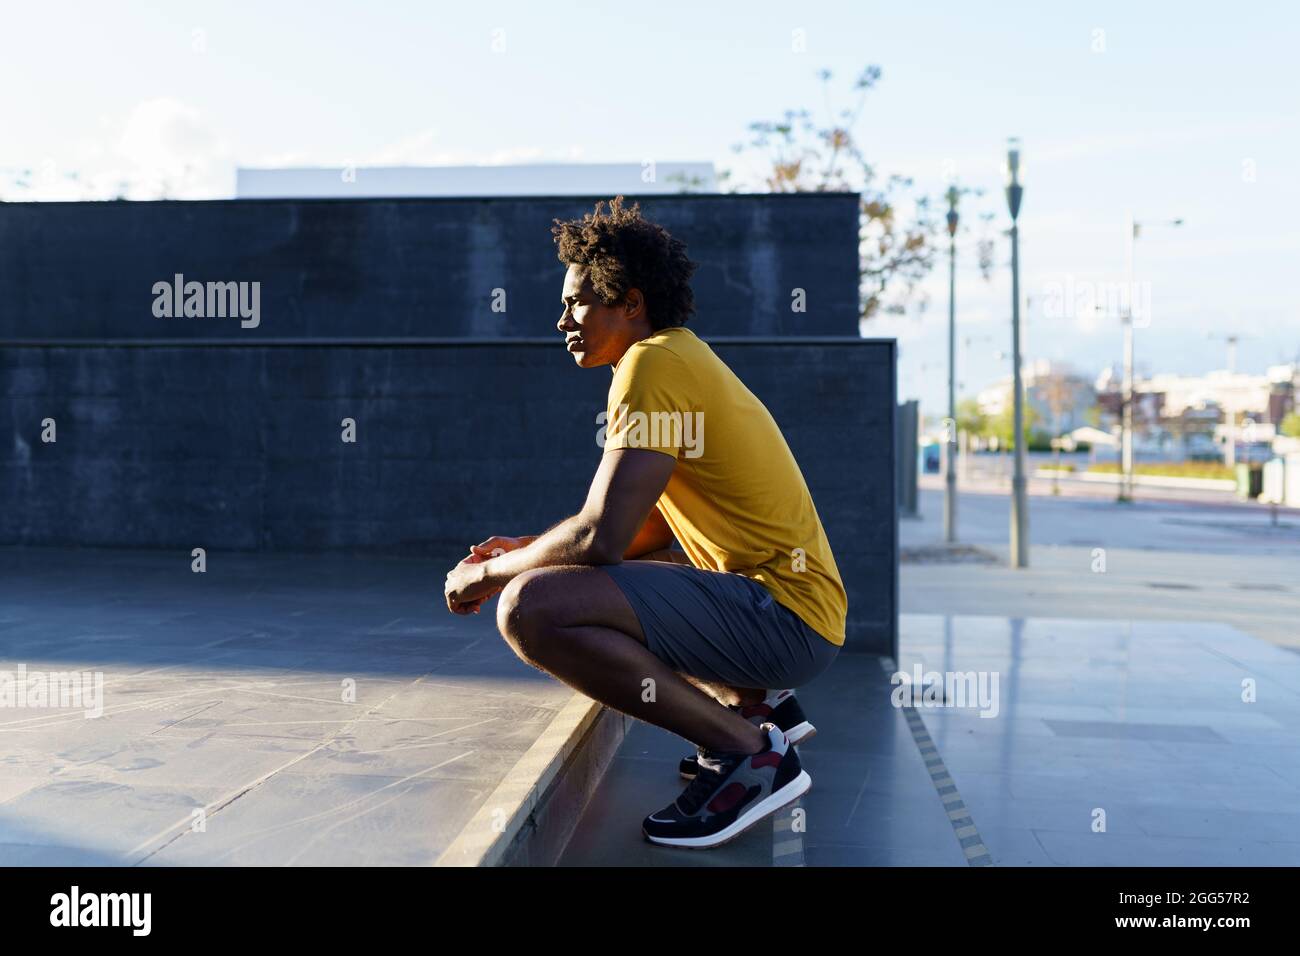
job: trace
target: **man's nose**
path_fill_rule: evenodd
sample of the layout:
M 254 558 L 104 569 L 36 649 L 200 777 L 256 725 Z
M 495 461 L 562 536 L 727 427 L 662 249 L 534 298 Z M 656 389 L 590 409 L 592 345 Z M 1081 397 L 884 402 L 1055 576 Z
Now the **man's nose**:
M 558 331 L 565 332 L 574 329 L 578 327 L 574 321 L 570 313 L 566 310 L 557 322 L 556 326 Z

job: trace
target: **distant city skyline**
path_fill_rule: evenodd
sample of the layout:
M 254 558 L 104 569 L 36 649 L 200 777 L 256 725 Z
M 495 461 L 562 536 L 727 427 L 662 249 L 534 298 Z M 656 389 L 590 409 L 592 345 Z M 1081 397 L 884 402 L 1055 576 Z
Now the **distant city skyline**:
M 990 12 L 954 2 L 918 7 L 825 3 L 802 7 L 760 2 L 733 7 L 668 2 L 636 9 L 560 4 L 487 3 L 473 6 L 152 3 L 117 8 L 87 3 L 25 5 L 9 10 L 0 43 L 0 81 L 11 91 L 0 149 L 0 199 L 112 197 L 124 182 L 131 197 L 232 197 L 236 166 L 459 165 L 547 162 L 705 161 L 750 182 L 758 171 L 732 152 L 754 122 L 806 107 L 824 120 L 851 103 L 850 82 L 868 62 L 882 67 L 882 80 L 867 96 L 857 135 L 880 175 L 910 175 L 918 192 L 938 198 L 951 178 L 986 192 L 963 203 L 964 224 L 992 212 L 996 272 L 987 283 L 978 273 L 973 234 L 963 237 L 958 266 L 959 378 L 969 396 L 1008 371 L 1010 295 L 1000 168 L 1008 135 L 1022 138 L 1025 165 L 1021 239 L 1025 358 L 1067 360 L 1097 371 L 1121 359 L 1122 330 L 1115 316 L 1047 308 L 1052 292 L 1069 282 L 1107 288 L 1124 280 L 1125 213 L 1151 224 L 1182 217 L 1181 229 L 1149 228 L 1137 242 L 1135 278 L 1150 295 L 1149 327 L 1137 331 L 1137 368 L 1149 373 L 1202 374 L 1227 365 L 1224 335 L 1237 334 L 1237 369 L 1259 372 L 1300 354 L 1300 308 L 1288 285 L 1300 252 L 1300 128 L 1293 38 L 1300 32 L 1300 11 L 1290 5 L 1256 5 L 1248 18 L 1207 3 L 1126 4 L 1107 0 L 1078 11 L 1012 1 Z M 918 301 L 904 316 L 882 316 L 865 325 L 864 334 L 899 338 L 901 396 L 941 408 L 946 388 L 947 268 L 941 253 Z M 835 74 L 828 104 L 816 76 L 825 67 Z

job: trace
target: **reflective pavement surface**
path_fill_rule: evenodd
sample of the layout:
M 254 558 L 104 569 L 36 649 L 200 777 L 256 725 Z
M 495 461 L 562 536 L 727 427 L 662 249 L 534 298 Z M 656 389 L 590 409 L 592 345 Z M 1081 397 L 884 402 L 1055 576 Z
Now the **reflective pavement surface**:
M 1300 656 L 1223 625 L 904 615 L 899 670 L 934 688 L 912 700 L 914 721 L 890 699 L 902 694 L 875 657 L 841 655 L 829 672 L 799 693 L 820 733 L 799 749 L 814 786 L 800 802 L 802 832 L 791 833 L 790 810 L 715 851 L 682 851 L 648 846 L 639 836 L 640 819 L 680 790 L 674 763 L 689 747 L 664 732 L 642 726 L 630 735 L 584 818 L 563 862 L 576 865 L 980 865 L 1300 865 Z

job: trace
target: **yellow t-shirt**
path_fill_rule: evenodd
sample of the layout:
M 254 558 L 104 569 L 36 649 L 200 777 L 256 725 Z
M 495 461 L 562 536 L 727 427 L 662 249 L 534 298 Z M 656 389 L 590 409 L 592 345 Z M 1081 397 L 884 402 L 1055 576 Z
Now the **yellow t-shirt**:
M 740 574 L 757 581 L 831 644 L 844 645 L 847 597 L 828 542 L 801 472 L 770 412 L 708 346 L 687 329 L 674 326 L 633 344 L 615 366 L 606 412 L 605 449 L 642 448 L 672 455 L 678 462 L 657 505 L 694 567 Z

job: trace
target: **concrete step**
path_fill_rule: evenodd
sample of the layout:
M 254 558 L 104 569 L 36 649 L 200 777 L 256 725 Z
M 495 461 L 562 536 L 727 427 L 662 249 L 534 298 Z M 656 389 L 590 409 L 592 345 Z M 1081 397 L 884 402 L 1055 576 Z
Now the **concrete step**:
M 638 722 L 632 726 L 599 787 L 595 791 L 558 863 L 570 866 L 657 866 L 968 865 L 903 713 L 889 704 L 890 685 L 877 657 L 869 655 L 842 655 L 825 675 L 799 691 L 802 703 L 819 732 L 798 750 L 814 784 L 809 793 L 733 841 L 710 851 L 658 847 L 645 840 L 639 828 L 643 817 L 672 801 L 685 784 L 676 771 L 679 759 L 693 748 L 675 735 Z

